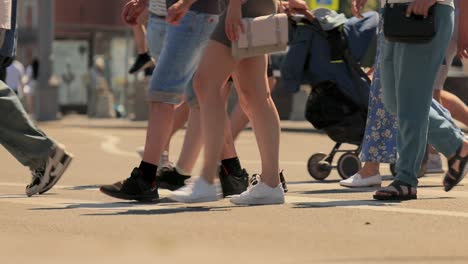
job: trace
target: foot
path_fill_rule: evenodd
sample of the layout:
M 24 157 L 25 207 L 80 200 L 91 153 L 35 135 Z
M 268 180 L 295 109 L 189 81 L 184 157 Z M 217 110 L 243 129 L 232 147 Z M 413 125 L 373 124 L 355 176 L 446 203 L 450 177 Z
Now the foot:
M 208 183 L 204 178 L 200 177 L 193 182 L 193 183 L 173 192 L 170 197 L 172 200 L 183 203 L 198 203 L 216 201 L 220 199 L 217 189 L 216 185 Z
M 129 178 L 121 182 L 116 183 L 111 185 L 105 185 L 100 188 L 100 191 L 105 194 L 112 197 L 125 200 L 133 200 L 141 202 L 150 202 L 157 201 L 159 197 L 156 181 L 149 182 L 143 178 L 143 174 L 139 168 L 134 168 Z
M 173 191 L 185 186 L 185 181 L 191 178 L 191 176 L 187 175 L 183 175 L 179 173 L 178 172 L 175 168 L 162 168 L 159 173 L 160 174 L 156 177 L 156 181 L 157 183 L 159 188 L 163 189 L 167 189 Z
M 429 155 L 428 153 L 428 159 L 426 165 L 425 173 L 429 174 L 436 173 L 443 173 L 444 171 L 442 167 L 442 160 L 439 154 L 438 153 L 434 154 L 430 153 Z
M 465 141 L 463 145 L 457 150 L 456 154 L 448 159 L 448 171 L 445 176 L 443 182 L 444 187 L 445 191 L 449 191 L 459 183 L 462 181 L 468 171 L 468 142 Z
M 222 190 L 224 197 L 240 194 L 246 190 L 248 186 L 248 176 L 249 176 L 246 170 L 244 169 L 234 174 L 229 174 L 221 165 L 219 176 L 222 189 Z
M 382 181 L 380 173 L 369 177 L 364 177 L 362 176 L 358 173 L 357 173 L 347 179 L 343 180 L 340 181 L 340 185 L 346 187 L 354 188 L 363 187 L 372 187 L 376 186 L 380 187 Z
M 285 202 L 284 191 L 281 184 L 273 188 L 267 185 L 260 181 L 256 184 L 251 186 L 244 192 L 242 194 L 233 196 L 230 201 L 237 205 L 259 205 L 282 204 Z
M 375 195 L 373 197 L 377 200 L 383 200 L 402 201 L 406 200 L 417 199 L 417 191 L 416 187 L 414 187 L 406 183 L 396 180 L 395 179 L 388 187 L 382 188 L 376 191 Z
M 286 181 L 284 175 L 284 171 L 281 171 L 279 175 L 280 177 L 280 181 L 284 192 L 287 193 L 288 191 L 288 189 Z M 253 174 L 249 182 L 249 185 L 252 186 L 257 184 L 260 180 L 260 175 L 258 174 Z
M 139 54 L 136 59 L 136 60 L 132 66 L 129 71 L 129 74 L 133 74 L 140 71 L 141 70 L 154 66 L 154 62 L 150 56 L 149 57 L 148 53 L 143 53 L 145 54 Z
M 72 159 L 72 155 L 66 152 L 64 146 L 57 144 L 49 157 L 42 168 L 31 171 L 32 175 L 32 180 L 30 184 L 26 186 L 25 192 L 27 196 L 31 196 L 40 193 L 44 193 L 51 189 L 57 182 L 61 177 L 67 168 L 70 163 Z

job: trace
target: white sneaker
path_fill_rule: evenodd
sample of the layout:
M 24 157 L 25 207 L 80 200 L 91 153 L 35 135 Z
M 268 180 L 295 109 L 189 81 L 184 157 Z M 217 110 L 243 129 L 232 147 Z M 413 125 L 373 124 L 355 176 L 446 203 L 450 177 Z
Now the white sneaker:
M 425 172 L 429 174 L 434 173 L 443 173 L 444 171 L 442 167 L 442 160 L 439 154 L 429 154 L 428 159 L 426 164 L 426 168 Z
M 237 205 L 264 205 L 279 204 L 283 204 L 285 201 L 284 191 L 281 182 L 275 189 L 269 186 L 260 181 L 256 184 L 250 187 L 244 192 L 242 194 L 233 196 L 230 200 L 233 203 Z
M 217 184 L 209 184 L 201 177 L 198 178 L 191 183 L 173 192 L 170 197 L 172 200 L 183 203 L 198 203 L 216 201 L 220 199 L 216 185 Z
M 37 169 L 31 171 L 32 175 L 32 179 L 30 184 L 26 186 L 25 192 L 28 197 L 32 196 L 39 193 L 44 193 L 53 187 L 58 181 L 66 170 L 72 159 L 72 155 L 66 152 L 64 146 L 57 144 L 52 154 L 48 157 L 46 162 L 43 168 Z
M 366 187 L 381 186 L 382 178 L 381 180 L 381 175 L 379 174 L 365 178 L 364 178 L 358 173 L 357 173 L 347 179 L 343 180 L 340 181 L 340 185 L 345 187 L 349 187 L 353 188 L 358 187 Z

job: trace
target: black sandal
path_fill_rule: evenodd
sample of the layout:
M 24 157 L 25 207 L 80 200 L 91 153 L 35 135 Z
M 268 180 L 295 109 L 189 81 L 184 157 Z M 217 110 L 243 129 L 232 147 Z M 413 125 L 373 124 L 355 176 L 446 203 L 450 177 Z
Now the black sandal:
M 406 200 L 417 199 L 417 192 L 416 187 L 414 187 L 406 183 L 396 180 L 395 179 L 388 187 L 382 188 L 376 191 L 375 195 L 373 197 L 377 200 L 382 200 L 401 201 Z
M 463 180 L 467 172 L 467 167 L 468 155 L 464 157 L 460 157 L 460 153 L 463 146 L 462 146 L 457 150 L 456 154 L 452 157 L 448 159 L 448 171 L 445 176 L 443 182 L 444 188 L 446 192 L 450 191 L 450 190 Z M 459 171 L 455 171 L 452 167 L 456 161 L 459 161 L 458 170 Z

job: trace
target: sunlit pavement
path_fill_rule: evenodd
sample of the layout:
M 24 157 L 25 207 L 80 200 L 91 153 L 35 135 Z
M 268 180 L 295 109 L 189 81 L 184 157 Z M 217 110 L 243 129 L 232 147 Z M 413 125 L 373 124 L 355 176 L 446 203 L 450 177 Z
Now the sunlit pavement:
M 419 263 L 468 263 L 467 239 L 468 231 L 468 187 L 461 186 L 448 193 L 444 192 L 441 185 L 442 175 L 433 175 L 421 179 L 417 200 L 399 203 L 380 203 L 372 200 L 373 188 L 351 190 L 340 187 L 338 173 L 334 170 L 326 181 L 318 182 L 309 177 L 306 166 L 307 159 L 314 153 L 331 151 L 333 143 L 328 137 L 314 130 L 306 122 L 283 122 L 281 165 L 285 172 L 289 188 L 286 205 L 274 206 L 240 207 L 232 205 L 228 200 L 203 204 L 185 205 L 174 203 L 167 199 L 169 192 L 160 190 L 161 204 L 141 204 L 116 200 L 105 196 L 98 191 L 98 186 L 124 179 L 140 161 L 135 149 L 144 143 L 146 123 L 115 120 L 88 120 L 82 117 L 72 116 L 60 121 L 40 124 L 43 130 L 66 145 L 76 156 L 68 172 L 55 188 L 46 195 L 28 198 L 24 194 L 24 188 L 29 180 L 29 172 L 18 163 L 4 150 L 0 151 L 0 162 L 3 172 L 0 181 L 0 263 L 137 263 L 141 261 L 156 263 L 355 263 L 394 263 L 398 262 Z M 253 131 L 246 130 L 237 141 L 239 155 L 244 165 L 250 173 L 259 173 L 260 163 Z M 171 147 L 171 159 L 175 161 L 183 140 L 183 130 L 175 135 Z M 390 175 L 387 164 L 380 171 L 386 175 Z M 392 177 L 386 176 L 386 185 Z

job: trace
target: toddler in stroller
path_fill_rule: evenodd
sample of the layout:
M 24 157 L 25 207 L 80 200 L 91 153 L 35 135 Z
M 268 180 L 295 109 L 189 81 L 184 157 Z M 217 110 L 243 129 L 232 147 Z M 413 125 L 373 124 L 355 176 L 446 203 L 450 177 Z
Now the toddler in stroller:
M 308 161 L 308 170 L 310 175 L 317 180 L 323 180 L 328 176 L 333 168 L 337 168 L 339 175 L 345 179 L 351 176 L 361 168 L 361 163 L 358 156 L 366 125 L 370 80 L 361 68 L 361 62 L 372 45 L 376 38 L 379 17 L 377 12 L 367 12 L 362 19 L 353 18 L 349 20 L 333 11 L 322 9 L 317 9 L 312 13 L 315 17 L 294 17 L 292 25 L 290 47 L 282 66 L 282 80 L 281 85 L 286 89 L 297 91 L 301 84 L 309 84 L 313 87 L 307 101 L 305 113 L 306 118 L 316 128 L 325 132 L 336 144 L 329 154 L 319 153 L 313 154 Z M 357 145 L 357 149 L 349 150 L 339 150 L 343 143 Z M 339 159 L 336 166 L 331 165 L 337 152 L 344 152 Z

